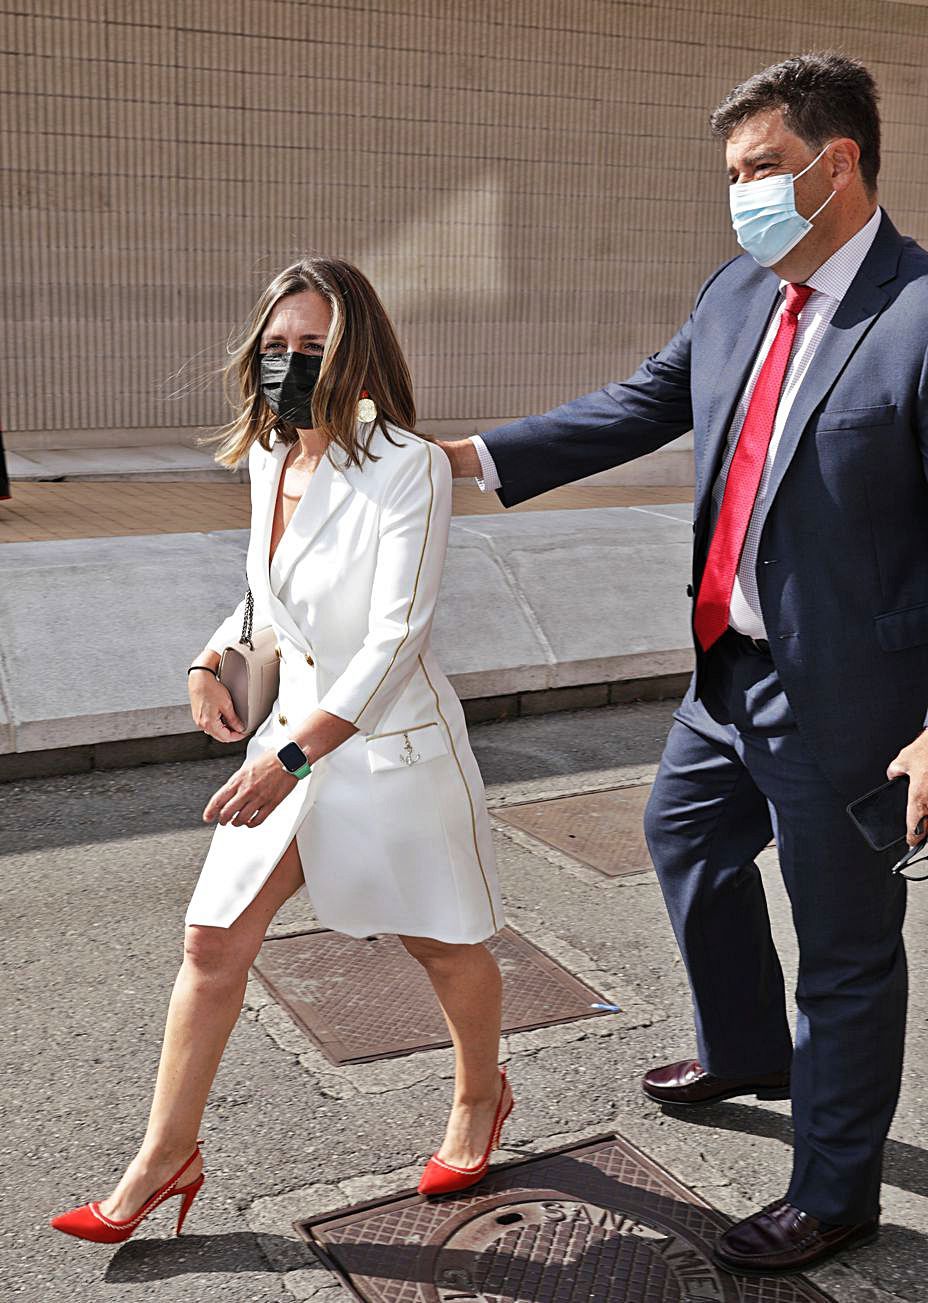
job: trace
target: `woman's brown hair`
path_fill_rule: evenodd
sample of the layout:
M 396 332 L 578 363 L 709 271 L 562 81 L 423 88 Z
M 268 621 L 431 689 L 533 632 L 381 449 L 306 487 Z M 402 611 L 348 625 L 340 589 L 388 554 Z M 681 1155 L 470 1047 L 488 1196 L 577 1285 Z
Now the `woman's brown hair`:
M 266 450 L 274 428 L 285 442 L 292 443 L 299 437 L 296 428 L 273 413 L 260 388 L 260 343 L 268 318 L 282 298 L 309 290 L 318 293 L 328 301 L 332 314 L 319 377 L 312 395 L 313 426 L 344 451 L 348 460 L 361 468 L 364 455 L 377 460 L 368 448 L 378 426 L 389 440 L 388 423 L 414 432 L 416 415 L 410 372 L 397 336 L 380 298 L 366 277 L 352 263 L 332 257 L 306 256 L 279 273 L 261 293 L 237 342 L 229 344 L 230 359 L 223 371 L 224 390 L 237 415 L 229 424 L 199 442 L 218 442 L 215 461 L 231 468 L 245 457 L 256 439 Z M 363 425 L 360 438 L 356 409 L 363 389 L 368 392 L 378 411 L 374 422 Z

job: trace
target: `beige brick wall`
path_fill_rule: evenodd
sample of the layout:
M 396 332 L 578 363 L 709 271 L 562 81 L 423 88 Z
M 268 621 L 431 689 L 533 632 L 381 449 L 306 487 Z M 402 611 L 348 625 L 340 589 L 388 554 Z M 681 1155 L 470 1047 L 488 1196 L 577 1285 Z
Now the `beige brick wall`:
M 900 228 L 928 242 L 928 8 L 907 0 L 629 0 L 386 0 L 337 4 L 307 0 L 0 0 L 4 331 L 2 419 L 12 448 L 170 439 L 223 418 L 215 388 L 194 389 L 172 400 L 173 376 L 191 358 L 197 371 L 221 360 L 222 345 L 265 280 L 305 248 L 338 252 L 366 269 L 393 313 L 412 362 L 424 428 L 471 429 L 549 405 L 629 371 L 678 327 L 704 275 L 733 251 L 721 154 L 706 132 L 706 113 L 730 85 L 768 62 L 806 48 L 834 44 L 868 61 L 881 82 L 885 125 L 884 202 Z

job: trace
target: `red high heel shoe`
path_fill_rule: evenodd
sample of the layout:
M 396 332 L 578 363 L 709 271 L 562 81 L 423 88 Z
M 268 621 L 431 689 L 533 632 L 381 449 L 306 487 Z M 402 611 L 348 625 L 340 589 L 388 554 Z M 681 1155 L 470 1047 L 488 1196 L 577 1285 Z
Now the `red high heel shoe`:
M 199 1141 L 193 1153 L 170 1179 L 149 1197 L 132 1217 L 124 1220 L 113 1220 L 101 1212 L 99 1202 L 93 1201 L 56 1216 L 49 1222 L 52 1227 L 65 1233 L 89 1241 L 113 1244 L 127 1241 L 147 1215 L 168 1198 L 177 1195 L 182 1197 L 175 1233 L 180 1236 L 185 1218 L 196 1195 L 204 1183 L 204 1176 L 202 1172 L 192 1181 L 183 1185 L 178 1184 L 181 1177 L 200 1152 Z
M 492 1153 L 499 1143 L 502 1126 L 514 1108 L 514 1099 L 510 1097 L 508 1107 L 504 1108 L 507 1085 L 505 1068 L 500 1068 L 501 1091 L 487 1148 L 478 1164 L 467 1167 L 458 1166 L 448 1163 L 434 1154 L 426 1165 L 418 1186 L 418 1193 L 425 1195 L 437 1195 L 463 1190 L 479 1182 L 487 1173 Z

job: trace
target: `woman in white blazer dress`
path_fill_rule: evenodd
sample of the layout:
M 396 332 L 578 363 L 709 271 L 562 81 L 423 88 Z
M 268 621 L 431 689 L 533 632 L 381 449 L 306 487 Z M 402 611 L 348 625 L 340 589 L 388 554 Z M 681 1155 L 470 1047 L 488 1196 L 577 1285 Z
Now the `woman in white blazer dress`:
M 411 430 L 416 417 L 406 363 L 380 301 L 362 274 L 342 260 L 311 258 L 282 271 L 262 294 L 229 370 L 240 382 L 240 416 L 225 431 L 217 460 L 233 465 L 248 453 L 253 516 L 245 571 L 254 603 L 254 628 L 274 627 L 280 670 L 278 699 L 249 740 L 244 760 L 203 811 L 217 826 L 187 910 L 184 959 L 174 988 L 149 1123 L 142 1146 L 109 1199 L 63 1213 L 51 1223 L 71 1235 L 110 1242 L 125 1239 L 158 1203 L 176 1193 L 183 1197 L 181 1220 L 203 1181 L 197 1136 L 209 1089 L 241 1005 L 247 974 L 275 912 L 294 892 L 305 889 L 321 924 L 356 937 L 395 933 L 427 971 L 447 1019 L 456 1054 L 455 1098 L 444 1141 L 423 1172 L 422 1193 L 464 1188 L 482 1177 L 513 1098 L 498 1060 L 501 992 L 499 969 L 483 942 L 502 926 L 503 914 L 482 778 L 468 741 L 463 709 L 430 646 L 430 630 L 441 583 L 451 512 L 452 468 L 443 450 Z M 232 742 L 245 736 L 228 692 L 215 675 L 221 651 L 241 635 L 244 603 L 217 629 L 187 673 L 194 719 L 211 737 Z M 308 765 L 301 778 L 288 771 L 278 752 L 295 743 Z

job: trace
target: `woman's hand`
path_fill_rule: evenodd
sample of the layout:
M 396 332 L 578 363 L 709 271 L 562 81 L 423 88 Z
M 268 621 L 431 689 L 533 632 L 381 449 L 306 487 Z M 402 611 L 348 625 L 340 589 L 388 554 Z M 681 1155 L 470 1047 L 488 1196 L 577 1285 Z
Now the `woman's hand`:
M 210 822 L 217 818 L 220 824 L 232 823 L 237 826 L 257 827 L 300 781 L 285 770 L 272 751 L 242 765 L 210 799 L 203 811 L 203 821 Z
M 195 670 L 187 676 L 188 692 L 193 720 L 199 729 L 220 742 L 229 743 L 242 740 L 247 734 L 243 723 L 236 714 L 229 691 L 213 674 L 203 670 Z

